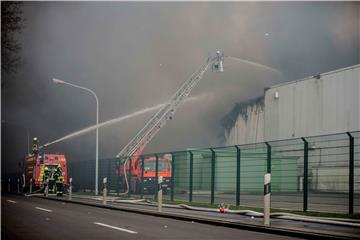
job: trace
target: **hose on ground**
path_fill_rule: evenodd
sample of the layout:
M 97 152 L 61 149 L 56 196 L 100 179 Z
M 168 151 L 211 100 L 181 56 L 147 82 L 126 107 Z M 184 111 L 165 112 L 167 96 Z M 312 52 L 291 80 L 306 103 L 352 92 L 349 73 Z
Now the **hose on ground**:
M 343 219 L 327 218 L 323 218 L 308 216 L 304 216 L 295 214 L 280 212 L 275 213 L 270 213 L 271 218 L 283 219 L 288 220 L 307 222 L 323 224 L 328 224 L 340 226 L 353 227 L 360 227 L 360 221 L 353 219 Z M 174 205 L 170 204 L 163 204 L 163 207 L 180 208 L 197 211 L 212 212 L 219 212 L 219 209 L 214 208 L 196 207 L 183 204 Z M 234 214 L 243 215 L 251 217 L 256 217 L 258 218 L 263 217 L 263 213 L 251 210 L 233 210 L 226 208 L 226 213 Z M 106 200 L 110 202 L 123 203 L 145 204 L 150 205 L 156 205 L 156 203 L 152 201 L 145 199 L 137 199 L 127 200 L 111 199 L 113 200 Z M 94 200 L 101 200 L 101 197 Z
M 321 218 L 308 216 L 304 216 L 290 213 L 279 212 L 270 214 L 271 218 L 275 218 L 289 220 L 308 222 L 315 223 L 336 225 L 340 226 L 355 227 L 360 227 L 360 221 L 353 219 L 343 219 L 325 218 Z M 211 208 L 199 207 L 195 207 L 184 204 L 175 205 L 163 204 L 164 207 L 175 207 L 175 206 L 186 209 L 191 210 L 197 211 L 214 212 L 219 212 L 219 209 Z M 226 209 L 226 213 L 236 214 L 243 215 L 251 217 L 263 217 L 263 213 L 255 211 L 249 210 L 236 210 Z M 148 201 L 146 202 L 150 203 L 155 204 L 154 202 Z
M 270 214 L 271 218 L 274 218 L 290 220 L 301 221 L 315 223 L 319 223 L 335 225 L 341 226 L 360 227 L 360 222 L 353 221 L 349 219 L 344 220 L 338 219 L 331 219 L 306 216 L 304 216 L 293 214 L 280 212 L 278 213 L 272 213 Z M 226 209 L 227 214 L 228 213 L 237 214 L 256 217 L 263 217 L 263 213 L 258 212 L 250 210 L 236 210 Z M 178 205 L 186 209 L 200 211 L 215 212 L 219 212 L 219 209 L 209 208 L 195 207 L 189 206 L 185 204 Z
M 42 186 L 42 187 L 35 191 L 31 193 L 23 194 L 27 197 L 29 197 L 33 196 L 38 195 L 37 193 L 42 191 L 43 189 L 44 191 L 44 186 Z

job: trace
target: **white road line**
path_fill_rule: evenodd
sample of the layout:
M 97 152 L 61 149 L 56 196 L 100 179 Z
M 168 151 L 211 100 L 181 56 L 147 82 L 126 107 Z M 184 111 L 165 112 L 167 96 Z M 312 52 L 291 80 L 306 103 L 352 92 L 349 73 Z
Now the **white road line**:
M 126 229 L 113 226 L 105 224 L 98 222 L 94 222 L 94 224 L 106 227 L 113 229 L 115 229 L 121 231 L 122 231 L 133 234 L 137 234 L 137 232 Z
M 10 200 L 6 200 L 11 203 L 16 203 L 16 201 Z
M 36 209 L 48 212 L 52 212 L 52 210 L 47 209 L 39 207 L 35 207 Z

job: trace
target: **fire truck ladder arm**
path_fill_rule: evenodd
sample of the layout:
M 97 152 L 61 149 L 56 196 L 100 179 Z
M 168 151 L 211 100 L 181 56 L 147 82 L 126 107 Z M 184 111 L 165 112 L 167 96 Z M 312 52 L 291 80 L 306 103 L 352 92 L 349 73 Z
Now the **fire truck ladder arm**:
M 118 153 L 116 157 L 124 160 L 123 174 L 124 174 L 126 185 L 126 189 L 130 188 L 129 187 L 126 174 L 126 169 L 125 167 L 129 159 L 136 155 L 140 151 L 142 151 L 145 147 L 156 135 L 159 130 L 170 120 L 177 110 L 188 96 L 192 90 L 199 82 L 201 80 L 211 64 L 213 64 L 213 70 L 221 72 L 223 71 L 223 63 L 224 55 L 218 51 L 216 57 L 209 57 L 204 64 L 203 64 L 189 77 L 169 100 L 146 124 L 125 147 Z

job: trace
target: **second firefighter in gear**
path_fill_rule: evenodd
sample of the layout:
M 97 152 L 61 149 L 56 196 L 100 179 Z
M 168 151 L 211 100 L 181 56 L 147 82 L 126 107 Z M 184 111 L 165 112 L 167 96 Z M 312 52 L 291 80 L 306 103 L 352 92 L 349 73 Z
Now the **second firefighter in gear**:
M 49 171 L 48 166 L 45 166 L 44 168 L 43 181 L 44 185 L 46 183 L 46 179 L 50 178 L 49 177 Z
M 56 189 L 54 188 L 56 187 L 55 184 L 55 169 L 53 168 L 51 168 L 49 176 L 49 183 L 48 185 L 49 193 L 55 193 Z
M 33 142 L 32 151 L 34 155 L 35 153 L 35 155 L 39 153 L 38 142 L 39 142 L 37 137 L 35 137 L 33 138 Z
M 50 173 L 48 166 L 45 166 L 44 168 L 43 179 L 42 179 L 43 181 L 44 195 L 47 187 L 48 187 L 47 180 L 49 179 Z
M 54 174 L 55 181 L 56 185 L 56 192 L 58 196 L 62 196 L 63 192 L 63 185 L 64 179 L 63 174 L 61 168 L 61 166 L 59 165 L 56 170 Z

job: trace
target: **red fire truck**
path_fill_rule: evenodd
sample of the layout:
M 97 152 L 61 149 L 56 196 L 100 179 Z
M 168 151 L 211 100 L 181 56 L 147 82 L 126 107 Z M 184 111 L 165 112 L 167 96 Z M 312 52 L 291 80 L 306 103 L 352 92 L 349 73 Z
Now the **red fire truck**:
M 157 186 L 156 169 L 156 157 L 152 156 L 152 157 L 144 157 L 143 188 L 144 192 L 148 192 L 151 193 L 155 191 Z M 141 191 L 142 165 L 142 161 L 140 157 L 136 157 L 131 160 L 131 171 L 128 163 L 126 167 L 127 175 L 129 181 L 130 191 L 134 193 L 138 193 Z M 166 192 L 171 189 L 171 155 L 158 156 L 158 176 L 163 176 L 163 183 L 168 186 L 162 189 Z M 123 171 L 123 164 L 119 164 L 118 171 L 121 177 L 121 185 L 126 187 L 125 181 L 125 177 Z
M 49 170 L 58 168 L 60 166 L 63 174 L 64 180 L 64 185 L 68 184 L 67 179 L 67 164 L 65 156 L 62 154 L 51 154 L 43 153 L 41 154 L 34 154 L 26 156 L 24 162 L 24 172 L 23 176 L 24 184 L 25 188 L 28 189 L 30 185 L 30 179 L 32 179 L 32 183 L 33 189 L 38 189 L 42 186 L 43 182 L 44 169 L 46 165 Z

